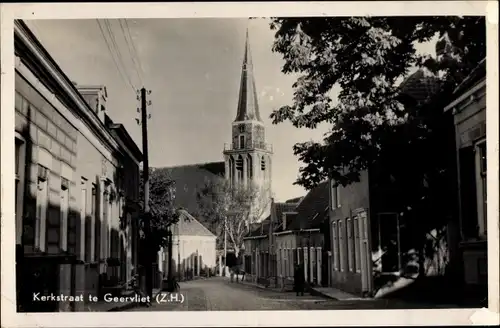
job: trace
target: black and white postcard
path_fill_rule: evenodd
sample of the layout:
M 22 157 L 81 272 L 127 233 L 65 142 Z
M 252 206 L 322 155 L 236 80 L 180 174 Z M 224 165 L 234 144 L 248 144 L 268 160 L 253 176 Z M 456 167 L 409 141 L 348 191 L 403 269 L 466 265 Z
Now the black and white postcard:
M 499 300 L 498 123 L 498 4 L 492 1 L 372 2 L 140 3 L 99 3 L 3 4 L 1 32 L 2 202 L 2 313 L 7 326 L 234 326 L 484 324 L 498 323 Z

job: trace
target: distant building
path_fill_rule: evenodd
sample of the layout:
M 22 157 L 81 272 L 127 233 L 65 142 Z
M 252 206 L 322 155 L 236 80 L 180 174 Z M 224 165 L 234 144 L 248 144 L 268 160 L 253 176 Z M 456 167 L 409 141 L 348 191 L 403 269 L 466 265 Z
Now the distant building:
M 293 282 L 294 270 L 294 266 L 297 264 L 303 265 L 305 281 L 312 285 L 320 285 L 327 284 L 328 280 L 328 270 L 324 270 L 328 264 L 328 258 L 323 256 L 329 251 L 329 223 L 328 225 L 329 193 L 328 182 L 323 182 L 308 192 L 304 198 L 293 209 L 289 208 L 282 212 L 282 217 L 276 219 L 280 220 L 280 224 L 273 232 L 274 241 L 273 246 L 277 255 L 277 276 L 282 287 Z
M 296 198 L 282 203 L 273 201 L 271 204 L 271 213 L 266 219 L 259 223 L 254 224 L 249 233 L 244 239 L 244 243 L 245 249 L 243 263 L 246 274 L 250 280 L 267 284 L 277 284 L 278 269 L 279 252 L 277 252 L 275 242 L 277 238 L 273 232 L 281 231 L 283 224 L 283 218 L 288 215 L 293 215 L 295 209 L 299 204 L 300 198 Z
M 51 302 L 42 304 L 43 310 L 31 301 L 33 292 L 73 295 L 83 293 L 99 294 L 105 288 L 129 280 L 137 262 L 137 242 L 138 238 L 137 213 L 133 208 L 139 197 L 139 165 L 143 155 L 122 125 L 113 123 L 106 115 L 106 89 L 102 86 L 87 88 L 85 96 L 80 93 L 78 88 L 64 73 L 22 21 L 16 21 L 14 26 L 15 70 L 16 200 L 17 288 L 19 293 L 18 303 L 20 311 L 62 311 L 81 310 L 85 302 Z
M 200 276 L 206 276 L 210 272 L 214 273 L 216 264 L 216 235 L 211 232 L 185 210 L 180 210 L 181 214 L 178 223 L 173 226 L 172 231 L 173 235 L 172 256 L 173 254 L 171 267 L 173 276 L 180 280 Z M 160 250 L 158 260 L 160 271 L 165 279 L 168 275 L 168 253 L 164 250 Z

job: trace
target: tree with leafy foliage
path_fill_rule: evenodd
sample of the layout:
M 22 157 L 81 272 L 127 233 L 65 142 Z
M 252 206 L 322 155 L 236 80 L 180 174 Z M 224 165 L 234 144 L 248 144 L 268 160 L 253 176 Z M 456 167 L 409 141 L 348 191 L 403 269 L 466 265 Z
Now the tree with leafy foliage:
M 149 216 L 151 231 L 148 237 L 145 228 L 146 218 L 144 215 L 144 183 L 142 173 L 140 180 L 139 200 L 134 201 L 130 201 L 131 210 L 139 212 L 139 237 L 140 253 L 144 255 L 145 249 L 151 256 L 155 256 L 160 249 L 167 246 L 170 227 L 178 222 L 179 218 L 179 214 L 178 209 L 174 206 L 175 192 L 175 181 L 171 180 L 164 171 L 150 169 L 149 182 Z M 147 256 L 141 256 L 140 260 L 147 265 Z
M 179 219 L 179 214 L 178 209 L 174 206 L 175 192 L 175 181 L 171 180 L 166 172 L 162 170 L 154 170 L 150 169 L 149 184 L 149 203 L 150 213 L 151 231 L 148 237 L 148 247 L 154 255 L 162 248 L 167 246 L 168 240 L 168 234 L 171 226 L 177 223 Z M 141 174 L 140 187 L 140 198 L 139 205 L 142 214 L 144 208 L 144 185 L 142 176 Z M 142 241 L 147 237 L 144 230 L 145 219 L 143 215 L 140 215 L 140 235 Z
M 236 256 L 238 256 L 243 245 L 243 238 L 247 235 L 252 224 L 260 220 L 269 208 L 271 201 L 271 195 L 267 187 L 260 186 L 252 183 L 233 185 L 229 180 L 223 179 L 207 180 L 197 193 L 197 200 L 201 215 L 205 217 L 208 221 L 215 225 L 218 236 L 219 243 L 223 241 L 224 232 L 226 232 L 228 245 L 234 249 Z
M 297 128 L 314 128 L 326 122 L 331 128 L 322 142 L 305 142 L 294 145 L 294 152 L 304 164 L 296 183 L 310 189 L 328 177 L 343 187 L 359 180 L 361 172 L 377 166 L 378 179 L 385 176 L 403 189 L 392 196 L 400 198 L 401 212 L 412 218 L 408 223 L 410 227 L 421 229 L 422 236 L 440 221 L 452 215 L 451 209 L 456 207 L 456 195 L 448 189 L 456 179 L 453 123 L 450 113 L 444 113 L 443 108 L 451 99 L 453 91 L 486 56 L 485 17 L 420 16 L 416 17 L 350 17 L 274 18 L 269 26 L 276 32 L 272 50 L 284 58 L 283 74 L 300 74 L 293 86 L 294 91 L 292 104 L 277 109 L 271 115 L 274 125 L 288 120 Z M 400 83 L 409 73 L 412 67 L 420 68 L 420 83 L 437 86 L 434 90 L 428 91 L 422 99 L 408 97 Z M 437 56 L 422 55 L 416 52 L 416 44 L 429 41 L 435 37 L 439 39 Z M 335 96 L 332 91 L 334 87 L 340 90 Z

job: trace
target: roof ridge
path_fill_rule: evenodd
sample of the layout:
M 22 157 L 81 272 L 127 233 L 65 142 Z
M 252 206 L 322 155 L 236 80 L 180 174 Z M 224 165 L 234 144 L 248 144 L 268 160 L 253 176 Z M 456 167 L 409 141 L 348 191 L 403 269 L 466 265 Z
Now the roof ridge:
M 198 224 L 204 232 L 208 233 L 212 236 L 217 236 L 213 233 L 200 222 L 192 215 L 186 210 L 184 209 L 180 209 L 179 211 L 186 215 L 190 221 L 191 220 L 195 222 L 194 223 Z

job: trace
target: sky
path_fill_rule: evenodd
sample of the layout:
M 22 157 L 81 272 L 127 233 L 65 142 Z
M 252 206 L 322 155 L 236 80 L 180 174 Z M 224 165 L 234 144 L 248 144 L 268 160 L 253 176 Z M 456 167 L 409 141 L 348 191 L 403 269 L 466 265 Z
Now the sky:
M 150 91 L 149 99 L 153 104 L 148 108 L 151 118 L 148 122 L 149 152 L 150 167 L 160 167 L 222 161 L 224 144 L 231 142 L 231 124 L 236 116 L 239 86 L 246 31 L 248 27 L 260 112 L 266 128 L 266 142 L 273 144 L 272 187 L 276 202 L 304 195 L 306 191 L 300 186 L 293 185 L 302 164 L 293 153 L 293 144 L 310 140 L 321 141 L 329 126 L 323 125 L 313 130 L 305 128 L 297 129 L 288 122 L 272 125 L 269 115 L 277 108 L 291 103 L 296 76 L 280 73 L 284 62 L 281 56 L 271 51 L 275 33 L 270 30 L 268 20 L 227 19 L 213 18 L 128 19 L 120 25 L 118 20 L 99 21 L 111 50 L 104 39 L 97 20 L 36 20 L 26 21 L 32 31 L 71 80 L 82 85 L 105 85 L 108 93 L 107 114 L 116 122 L 124 125 L 138 146 L 142 148 L 141 130 L 137 123 L 139 102 L 135 91 L 143 86 Z M 418 46 L 420 52 L 433 53 L 433 45 Z M 112 56 L 122 68 L 117 68 Z M 130 43 L 128 30 L 133 41 Z

